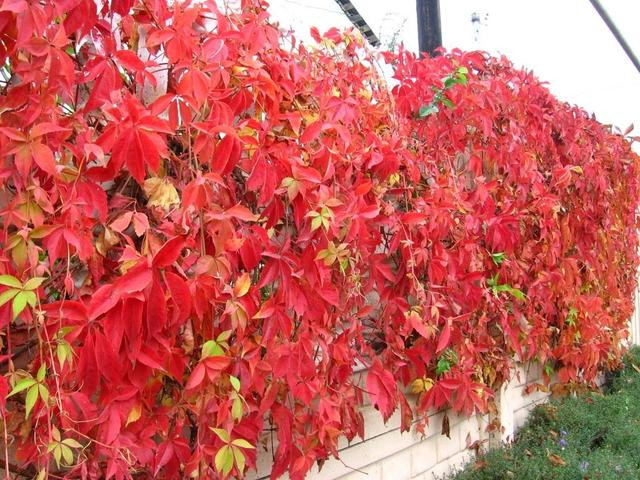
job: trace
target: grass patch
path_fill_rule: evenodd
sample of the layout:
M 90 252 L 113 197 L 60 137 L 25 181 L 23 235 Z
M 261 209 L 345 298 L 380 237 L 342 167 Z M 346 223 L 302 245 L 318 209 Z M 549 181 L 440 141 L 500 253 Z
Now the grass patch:
M 610 378 L 604 394 L 590 393 L 580 397 L 560 399 L 534 409 L 528 421 L 519 431 L 513 444 L 487 453 L 465 468 L 461 473 L 447 477 L 451 480 L 548 480 L 640 480 L 640 348 L 633 348 L 625 358 L 625 368 Z

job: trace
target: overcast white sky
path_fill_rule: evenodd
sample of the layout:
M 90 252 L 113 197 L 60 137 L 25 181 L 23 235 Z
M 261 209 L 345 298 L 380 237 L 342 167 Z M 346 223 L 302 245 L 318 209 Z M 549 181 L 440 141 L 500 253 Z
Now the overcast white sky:
M 640 134 L 640 72 L 636 71 L 613 36 L 587 0 L 440 0 L 443 42 L 446 48 L 481 49 L 496 55 L 505 54 L 517 65 L 534 71 L 558 97 L 594 112 L 600 121 L 617 125 L 623 129 L 633 122 L 638 127 L 634 133 Z M 417 26 L 414 0 L 350 0 L 385 45 L 396 30 L 407 48 L 417 51 Z M 272 16 L 284 27 L 292 27 L 299 37 L 305 39 L 311 26 L 317 26 L 322 32 L 333 26 L 341 28 L 349 27 L 350 23 L 334 0 L 270 0 Z M 640 57 L 640 0 L 600 0 L 635 52 Z M 482 20 L 480 25 L 471 21 L 473 12 Z

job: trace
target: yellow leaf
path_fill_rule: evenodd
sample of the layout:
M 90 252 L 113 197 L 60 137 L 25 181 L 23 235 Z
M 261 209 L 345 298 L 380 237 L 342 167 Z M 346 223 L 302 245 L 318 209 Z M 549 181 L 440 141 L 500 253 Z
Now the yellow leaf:
M 23 290 L 34 290 L 40 286 L 43 282 L 46 279 L 43 277 L 34 277 L 30 279 L 24 284 Z
M 155 206 L 163 208 L 165 211 L 169 210 L 172 206 L 180 204 L 180 199 L 177 191 L 173 185 L 165 178 L 152 177 L 144 181 L 143 189 L 148 199 L 148 206 L 153 207 Z
M 430 378 L 425 377 L 414 380 L 411 385 L 411 393 L 417 394 L 428 391 L 433 387 L 433 380 Z
M 72 465 L 74 459 L 72 450 L 68 446 L 64 444 L 60 444 L 62 456 L 65 464 L 68 465 Z
M 142 409 L 140 404 L 139 403 L 135 403 L 128 415 L 127 420 L 125 426 L 126 426 L 136 421 L 141 417 L 141 413 Z

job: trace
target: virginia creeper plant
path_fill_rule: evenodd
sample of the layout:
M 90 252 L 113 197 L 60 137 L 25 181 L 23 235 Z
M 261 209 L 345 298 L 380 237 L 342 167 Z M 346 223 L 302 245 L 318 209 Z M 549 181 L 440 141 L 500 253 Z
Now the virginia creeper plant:
M 358 34 L 312 31 L 317 44 L 304 47 L 272 24 L 261 0 L 243 0 L 240 8 L 226 10 L 212 1 L 122 0 L 1 1 L 0 6 L 0 341 L 0 406 L 7 470 L 41 479 L 234 478 L 253 468 L 267 430 L 275 431 L 273 477 L 303 478 L 315 463 L 337 453 L 339 439 L 364 435 L 361 407 L 367 396 L 386 420 L 399 407 L 403 429 L 422 427 L 430 409 L 448 407 L 465 414 L 491 410 L 495 390 L 508 379 L 514 361 L 538 361 L 563 384 L 591 383 L 600 370 L 618 364 L 632 308 L 638 262 L 636 226 L 639 162 L 628 141 L 581 110 L 556 100 L 531 73 L 514 69 L 507 60 L 458 51 L 424 60 L 402 51 L 384 56 L 395 67 L 395 87 L 387 88 Z M 365 382 L 353 373 L 361 365 L 367 367 Z

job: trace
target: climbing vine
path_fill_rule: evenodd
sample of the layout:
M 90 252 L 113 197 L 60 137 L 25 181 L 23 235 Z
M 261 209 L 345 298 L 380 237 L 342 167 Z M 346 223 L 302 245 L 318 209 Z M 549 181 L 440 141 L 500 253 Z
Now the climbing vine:
M 4 0 L 0 2 L 0 381 L 0 409 L 6 469 L 35 478 L 239 478 L 255 464 L 267 428 L 277 437 L 272 477 L 303 478 L 315 462 L 337 454 L 339 438 L 364 436 L 362 405 L 366 394 L 385 419 L 400 407 L 403 429 L 424 426 L 428 410 L 447 406 L 465 414 L 492 409 L 494 390 L 509 377 L 514 361 L 536 361 L 565 385 L 593 382 L 599 370 L 618 364 L 632 308 L 637 266 L 638 159 L 625 136 L 601 125 L 583 111 L 556 100 L 534 76 L 481 53 L 452 52 L 433 59 L 418 59 L 404 51 L 384 56 L 395 68 L 395 87 L 388 89 L 358 34 L 312 31 L 316 44 L 307 46 L 285 37 L 271 22 L 261 0 L 244 0 L 240 9 L 225 10 L 214 2 L 169 2 L 165 0 L 55 1 Z M 364 382 L 354 371 L 367 366 Z

